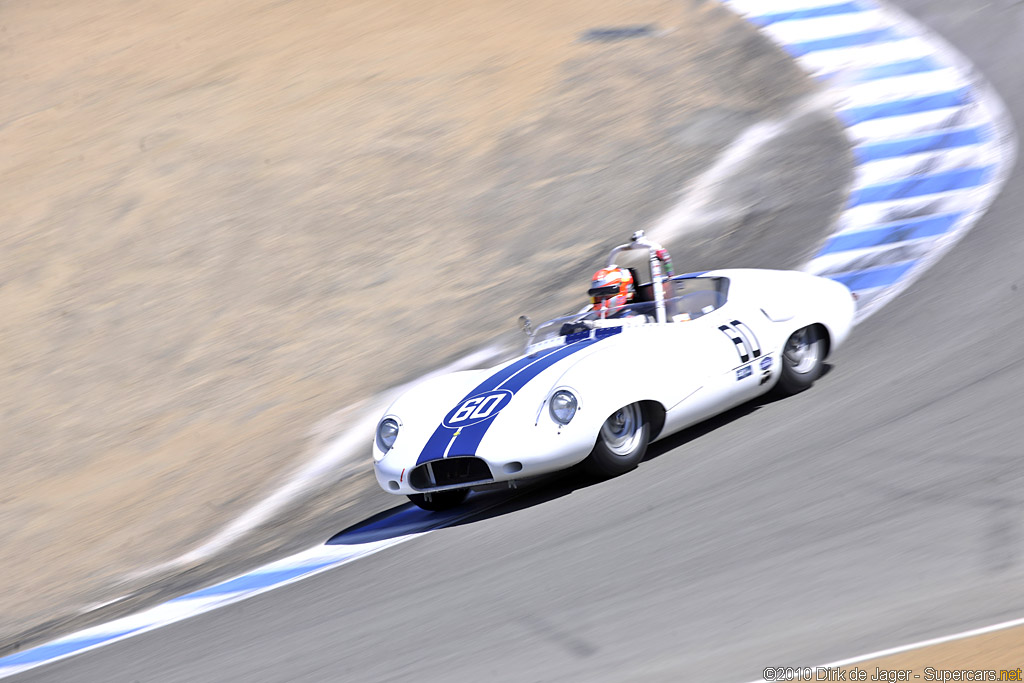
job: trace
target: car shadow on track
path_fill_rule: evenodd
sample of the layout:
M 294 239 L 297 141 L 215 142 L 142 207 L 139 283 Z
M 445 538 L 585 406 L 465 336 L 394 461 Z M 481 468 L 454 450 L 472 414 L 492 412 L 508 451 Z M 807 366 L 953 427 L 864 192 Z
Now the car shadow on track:
M 354 545 L 379 542 L 447 527 L 470 524 L 513 513 L 543 504 L 597 484 L 604 480 L 591 477 L 580 465 L 561 472 L 520 482 L 518 488 L 474 491 L 465 503 L 454 509 L 441 512 L 427 512 L 410 503 L 393 507 L 355 524 L 336 534 L 327 541 L 327 545 Z M 696 425 L 660 440 L 650 446 L 643 462 L 651 461 L 784 398 L 772 394 L 755 399 Z M 830 371 L 831 365 L 826 364 L 822 376 Z

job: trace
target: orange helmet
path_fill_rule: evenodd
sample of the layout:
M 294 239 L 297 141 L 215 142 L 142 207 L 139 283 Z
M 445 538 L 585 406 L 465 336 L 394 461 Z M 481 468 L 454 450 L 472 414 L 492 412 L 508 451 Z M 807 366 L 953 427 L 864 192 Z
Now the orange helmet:
M 596 312 L 607 312 L 625 305 L 633 300 L 635 291 L 634 280 L 629 270 L 615 265 L 599 270 L 594 274 L 588 294 L 591 298 L 592 310 Z

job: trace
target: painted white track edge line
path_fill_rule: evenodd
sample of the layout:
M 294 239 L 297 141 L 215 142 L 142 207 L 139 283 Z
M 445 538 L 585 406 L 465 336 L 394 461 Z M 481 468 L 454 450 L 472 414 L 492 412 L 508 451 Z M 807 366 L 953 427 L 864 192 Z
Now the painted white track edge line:
M 970 638 L 1024 625 L 1024 617 L 1012 620 L 1006 621 L 949 635 L 942 636 L 864 654 L 830 663 L 811 667 L 811 672 L 840 667 L 845 667 L 871 660 L 904 653 L 933 646 Z M 761 678 L 749 683 L 773 683 Z
M 355 554 L 340 561 L 316 569 L 284 581 L 249 591 L 243 591 L 225 596 L 225 600 L 206 605 L 201 605 L 196 609 L 179 615 L 169 620 L 157 622 L 82 648 L 65 653 L 43 661 L 5 667 L 0 667 L 0 678 L 16 675 L 32 669 L 66 659 L 192 618 L 200 615 L 306 579 L 371 555 L 429 532 L 425 531 L 416 534 L 394 537 L 374 548 Z M 58 642 L 72 641 L 75 633 L 43 645 L 49 645 Z M 89 629 L 84 629 L 81 633 L 85 633 Z M 249 575 L 243 574 L 236 578 Z

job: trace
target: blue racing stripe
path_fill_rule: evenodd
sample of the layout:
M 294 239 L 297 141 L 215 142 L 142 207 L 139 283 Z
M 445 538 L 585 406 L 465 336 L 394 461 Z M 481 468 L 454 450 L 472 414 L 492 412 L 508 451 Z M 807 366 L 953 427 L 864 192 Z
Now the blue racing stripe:
M 866 8 L 860 6 L 855 2 L 847 2 L 839 4 L 831 5 L 750 17 L 746 17 L 748 21 L 760 27 L 764 27 L 774 23 L 786 21 L 807 19 L 861 12 Z
M 785 45 L 783 46 L 791 55 L 802 56 L 817 51 L 858 46 L 891 41 L 906 37 L 891 27 L 875 30 L 823 39 Z
M 848 127 L 871 120 L 913 114 L 966 105 L 970 102 L 970 91 L 967 87 L 948 92 L 899 100 L 861 107 L 839 110 L 836 114 Z
M 604 337 L 596 337 L 561 347 L 558 353 L 549 356 L 508 380 L 499 388 L 509 390 L 515 393 L 542 372 L 563 359 L 594 344 Z M 454 442 L 450 455 L 475 455 L 481 441 L 493 422 L 493 418 L 464 428 Z
M 902 278 L 918 261 L 911 261 L 894 265 L 875 268 L 854 272 L 831 275 L 826 276 L 847 286 L 851 291 L 855 291 L 892 285 Z
M 964 216 L 960 213 L 942 215 L 904 221 L 888 224 L 875 229 L 848 234 L 840 234 L 829 240 L 817 256 L 856 249 L 880 246 L 938 235 L 946 233 Z
M 487 391 L 500 389 L 515 393 L 545 370 L 561 360 L 594 344 L 610 335 L 614 331 L 619 332 L 622 328 L 609 328 L 608 334 L 600 335 L 595 334 L 593 338 L 588 334 L 584 339 L 558 347 L 545 355 L 535 358 L 514 373 L 508 374 L 499 382 L 488 381 L 467 395 L 463 401 Z M 493 417 L 462 427 L 453 442 L 456 430 L 440 424 L 423 449 L 417 461 L 417 465 L 433 460 L 441 459 L 451 444 L 449 456 L 462 455 L 474 455 L 484 435 L 493 422 Z
M 547 356 L 557 352 L 560 347 L 555 347 L 542 350 L 534 354 L 525 356 L 507 366 L 482 382 L 469 394 L 464 398 L 468 398 L 492 390 L 512 376 L 528 366 Z
M 980 144 L 986 141 L 986 131 L 984 127 L 965 129 L 880 143 L 859 146 L 854 149 L 854 153 L 860 163 L 904 156 L 913 154 Z
M 906 179 L 890 183 L 865 187 L 851 193 L 847 208 L 851 208 L 863 204 L 888 201 L 899 199 L 917 197 L 979 186 L 988 181 L 992 174 L 993 166 L 989 167 L 961 169 L 936 174 L 912 176 Z
M 521 372 L 510 378 L 499 387 L 515 393 L 543 371 L 559 361 L 599 341 L 602 337 L 590 338 L 588 334 L 588 337 L 578 342 L 561 347 L 557 352 L 528 367 L 525 371 Z M 608 328 L 612 330 L 621 331 L 621 328 Z
M 931 57 L 923 57 L 916 59 L 865 68 L 855 71 L 854 81 L 862 82 L 929 72 L 944 68 L 941 64 Z
M 534 362 L 558 351 L 561 347 L 547 348 L 535 354 L 525 356 L 510 364 L 500 371 L 488 377 L 462 399 L 460 403 L 472 397 L 491 391 L 508 378 Z M 450 441 L 453 431 L 441 424 L 435 430 L 425 445 L 417 461 L 417 465 L 434 458 L 427 457 L 427 454 L 438 452 L 442 454 Z

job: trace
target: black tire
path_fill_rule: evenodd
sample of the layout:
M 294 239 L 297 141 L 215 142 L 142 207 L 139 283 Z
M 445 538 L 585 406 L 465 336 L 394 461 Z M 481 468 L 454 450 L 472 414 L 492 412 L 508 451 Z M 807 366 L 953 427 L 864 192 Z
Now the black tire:
M 650 425 L 640 404 L 634 403 L 621 408 L 608 418 L 602 426 L 595 446 L 585 462 L 585 468 L 593 475 L 604 478 L 617 476 L 636 468 L 644 457 L 650 436 Z
M 416 505 L 421 508 L 428 511 L 443 511 L 456 507 L 464 502 L 469 492 L 469 489 L 455 489 L 429 493 L 431 494 L 412 494 L 408 495 L 409 500 Z
M 793 395 L 808 389 L 822 374 L 827 347 L 825 334 L 820 325 L 813 325 L 799 329 L 791 335 L 782 351 L 779 364 L 780 377 L 775 388 L 777 393 L 783 396 Z

